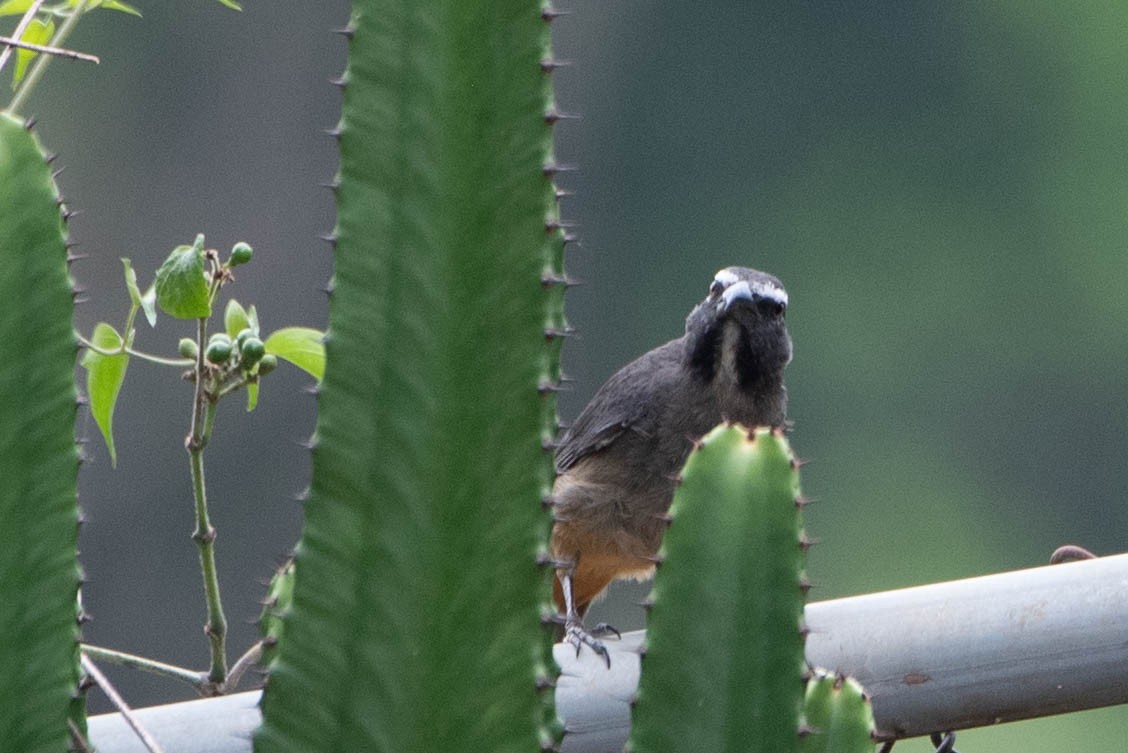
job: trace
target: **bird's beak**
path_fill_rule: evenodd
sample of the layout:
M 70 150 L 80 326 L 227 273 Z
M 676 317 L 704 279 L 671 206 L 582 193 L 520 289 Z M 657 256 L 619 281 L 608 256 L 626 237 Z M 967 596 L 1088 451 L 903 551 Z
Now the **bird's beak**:
M 751 303 L 754 299 L 751 289 L 747 281 L 741 280 L 730 285 L 723 291 L 719 303 L 719 308 L 724 312 L 729 310 L 736 301 L 742 300 Z
M 723 292 L 718 302 L 718 307 L 722 312 L 726 312 L 739 301 L 752 303 L 758 300 L 768 299 L 780 304 L 786 308 L 788 301 L 787 293 L 782 289 L 770 284 L 756 281 L 751 283 L 745 279 L 730 284 Z

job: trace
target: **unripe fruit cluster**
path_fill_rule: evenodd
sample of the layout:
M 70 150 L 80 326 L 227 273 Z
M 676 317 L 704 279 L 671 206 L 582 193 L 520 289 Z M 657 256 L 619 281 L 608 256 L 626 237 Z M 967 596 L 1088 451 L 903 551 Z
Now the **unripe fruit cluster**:
M 266 374 L 277 366 L 277 358 L 271 354 L 267 354 L 262 340 L 249 328 L 244 328 L 234 340 L 225 333 L 215 333 L 209 338 L 205 352 L 205 359 L 213 365 L 220 366 L 227 364 L 234 358 L 243 370 L 248 371 L 259 365 L 259 374 Z M 194 358 L 197 350 L 194 341 L 184 338 L 180 344 L 181 355 L 187 358 Z

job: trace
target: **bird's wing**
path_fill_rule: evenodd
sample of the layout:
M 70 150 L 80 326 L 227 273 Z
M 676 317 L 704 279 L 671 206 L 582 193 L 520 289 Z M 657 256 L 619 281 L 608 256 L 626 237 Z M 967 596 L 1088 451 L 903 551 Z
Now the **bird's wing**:
M 598 452 L 611 444 L 632 424 L 626 417 L 618 419 L 610 419 L 596 425 L 589 422 L 582 424 L 578 422 L 570 428 L 557 448 L 556 457 L 556 473 L 563 473 L 584 457 Z
M 660 393 L 666 380 L 660 372 L 672 362 L 667 354 L 673 342 L 646 354 L 619 371 L 602 386 L 558 444 L 556 454 L 556 473 L 565 472 L 583 458 L 605 449 L 628 431 L 645 436 L 652 434 L 657 420 L 657 409 L 662 401 Z

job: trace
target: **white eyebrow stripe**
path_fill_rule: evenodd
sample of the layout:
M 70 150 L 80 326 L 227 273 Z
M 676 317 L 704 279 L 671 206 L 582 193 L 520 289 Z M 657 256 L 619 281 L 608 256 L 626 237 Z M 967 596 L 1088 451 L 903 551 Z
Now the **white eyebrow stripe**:
M 727 269 L 722 269 L 716 273 L 714 281 L 717 282 L 726 287 L 730 286 L 739 280 L 738 276 L 734 273 Z
M 788 305 L 788 295 L 785 290 L 767 281 L 754 281 L 750 283 L 750 288 L 753 295 L 771 300 L 786 306 Z

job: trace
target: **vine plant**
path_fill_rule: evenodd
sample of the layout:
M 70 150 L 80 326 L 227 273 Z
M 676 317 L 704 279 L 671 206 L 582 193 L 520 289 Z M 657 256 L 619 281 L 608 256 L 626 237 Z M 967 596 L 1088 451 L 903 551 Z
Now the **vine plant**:
M 108 648 L 82 644 L 82 666 L 93 675 L 91 660 L 109 661 L 162 674 L 189 683 L 204 695 L 217 695 L 235 687 L 246 669 L 260 657 L 260 646 L 254 646 L 230 667 L 227 660 L 226 629 L 214 552 L 215 531 L 210 521 L 203 454 L 214 429 L 218 401 L 240 391 L 246 394 L 248 412 L 257 406 L 260 380 L 276 368 L 280 359 L 289 361 L 320 381 L 324 371 L 323 331 L 302 327 L 286 327 L 262 336 L 256 309 L 230 298 L 223 310 L 222 327 L 213 333 L 208 330 L 222 289 L 235 280 L 233 269 L 250 261 L 254 253 L 248 243 L 235 243 L 224 261 L 217 250 L 206 248 L 202 233 L 189 245 L 177 246 L 157 271 L 153 282 L 143 293 L 129 259 L 122 259 L 130 306 L 120 331 L 107 322 L 99 322 L 88 337 L 78 334 L 90 409 L 116 466 L 116 449 L 113 436 L 113 413 L 130 361 L 135 359 L 178 370 L 192 386 L 190 428 L 185 443 L 189 455 L 196 524 L 192 537 L 198 546 L 207 608 L 205 631 L 210 645 L 210 667 L 199 672 Z M 18 117 L 52 57 L 64 57 L 98 63 L 96 56 L 63 48 L 78 21 L 92 10 L 103 9 L 141 16 L 134 6 L 119 0 L 0 0 L 0 17 L 21 16 L 9 36 L 0 36 L 0 72 L 13 58 L 11 99 L 2 114 Z M 135 324 L 138 312 L 155 328 L 158 309 L 175 318 L 195 321 L 195 337 L 180 339 L 177 357 L 160 356 L 134 349 Z M 217 0 L 229 9 L 242 10 L 236 0 Z
M 214 428 L 219 400 L 245 390 L 248 412 L 257 406 L 260 380 L 276 368 L 280 359 L 291 362 L 320 381 L 324 372 L 323 332 L 308 327 L 284 327 L 263 338 L 255 306 L 244 307 L 233 298 L 225 305 L 222 329 L 209 334 L 209 325 L 221 289 L 235 280 L 233 269 L 252 260 L 253 250 L 246 242 L 235 243 L 224 262 L 216 249 L 205 248 L 205 238 L 201 233 L 192 245 L 177 246 L 157 271 L 154 282 L 143 293 L 129 259 L 122 259 L 130 306 L 121 332 L 105 321 L 97 323 L 90 338 L 78 337 L 86 351 L 80 363 L 87 371 L 86 390 L 92 414 L 108 447 L 112 462 L 117 463 L 112 424 L 114 409 L 131 358 L 181 370 L 194 388 L 189 432 L 184 444 L 189 454 L 196 524 L 192 537 L 198 546 L 208 614 L 205 630 L 210 646 L 210 670 L 201 674 L 90 645 L 83 648 L 89 655 L 154 671 L 188 681 L 205 695 L 215 695 L 236 686 L 243 672 L 259 656 L 256 645 L 229 669 L 226 656 L 226 619 L 223 611 L 214 550 L 215 531 L 210 521 L 205 480 L 204 453 Z M 156 326 L 158 308 L 172 317 L 196 321 L 196 337 L 179 340 L 179 357 L 163 357 L 134 349 L 136 315 L 141 311 L 151 326 Z

